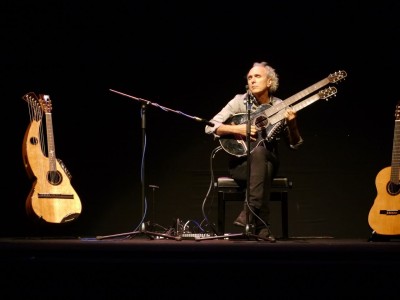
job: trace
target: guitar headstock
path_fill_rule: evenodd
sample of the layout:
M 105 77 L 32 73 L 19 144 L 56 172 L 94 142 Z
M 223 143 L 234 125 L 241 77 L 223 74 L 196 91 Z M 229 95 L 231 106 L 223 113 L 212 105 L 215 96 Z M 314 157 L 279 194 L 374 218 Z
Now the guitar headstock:
M 324 99 L 329 100 L 327 99 L 333 96 L 337 93 L 337 89 L 334 87 L 328 87 L 318 92 L 318 97 L 319 95 L 320 99 Z
M 39 96 L 39 102 L 42 108 L 45 113 L 50 113 L 52 108 L 51 100 L 49 95 L 41 94 Z
M 30 92 L 26 94 L 21 98 L 24 100 L 28 103 L 30 112 L 31 114 L 31 118 L 36 119 L 34 120 L 38 121 L 42 118 L 43 114 L 37 95 L 33 92 Z
M 342 80 L 346 77 L 347 77 L 347 73 L 346 72 L 341 70 L 331 74 L 328 76 L 329 82 L 334 83 L 338 82 Z
M 26 94 L 21 98 L 24 100 L 29 104 L 34 103 L 38 104 L 38 98 L 34 92 L 30 92 Z

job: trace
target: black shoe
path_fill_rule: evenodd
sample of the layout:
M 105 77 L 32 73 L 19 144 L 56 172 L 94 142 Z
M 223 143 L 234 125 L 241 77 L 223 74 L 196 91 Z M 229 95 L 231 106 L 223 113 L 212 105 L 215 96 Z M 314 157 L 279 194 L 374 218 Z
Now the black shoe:
M 276 240 L 271 231 L 269 228 L 262 228 L 257 235 L 258 237 L 259 238 L 263 240 L 268 241 L 272 243 L 276 242 Z
M 242 227 L 245 227 L 246 223 L 246 211 L 244 210 L 242 210 L 239 215 L 235 220 L 233 223 L 234 225 Z
M 235 220 L 233 223 L 233 224 L 237 226 L 244 227 L 246 226 L 246 210 L 242 210 L 239 215 Z M 252 224 L 253 220 L 253 215 L 250 211 L 249 213 L 249 224 Z

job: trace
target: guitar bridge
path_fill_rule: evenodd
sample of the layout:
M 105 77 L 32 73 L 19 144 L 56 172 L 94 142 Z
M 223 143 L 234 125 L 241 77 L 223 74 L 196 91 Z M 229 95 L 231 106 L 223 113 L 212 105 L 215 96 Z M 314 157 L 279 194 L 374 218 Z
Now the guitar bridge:
M 400 210 L 380 210 L 380 214 L 389 215 L 398 215 L 400 212 Z
M 74 195 L 72 194 L 38 194 L 38 197 L 41 198 L 50 198 L 67 199 L 73 199 L 74 197 Z

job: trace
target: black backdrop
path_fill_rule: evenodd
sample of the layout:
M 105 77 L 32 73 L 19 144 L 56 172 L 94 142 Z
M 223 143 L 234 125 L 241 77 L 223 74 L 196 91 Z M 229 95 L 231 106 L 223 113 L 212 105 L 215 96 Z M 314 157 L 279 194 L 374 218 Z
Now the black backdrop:
M 306 144 L 297 152 L 281 149 L 282 163 L 280 173 L 289 176 L 295 184 L 290 194 L 290 236 L 368 237 L 371 232 L 367 217 L 376 196 L 375 177 L 381 169 L 391 164 L 395 104 L 399 101 L 397 86 L 399 60 L 395 45 L 399 32 L 398 16 L 399 4 L 395 1 L 381 1 L 373 6 L 365 4 L 352 5 L 345 1 L 332 1 L 317 6 L 306 1 L 286 1 L 278 4 L 273 1 L 238 2 L 226 4 L 199 2 L 152 2 L 112 1 L 87 3 L 83 1 L 57 1 L 50 3 L 23 1 L 3 1 L 0 5 L 2 39 L 0 71 L 3 101 L 3 184 L 1 236 L 58 235 L 102 235 L 132 231 L 140 221 L 142 210 L 141 191 L 142 133 L 141 102 L 110 92 L 110 88 L 151 102 L 146 111 L 145 183 L 160 186 L 154 194 L 149 189 L 146 200 L 156 203 L 154 210 L 155 222 L 167 228 L 177 219 L 199 222 L 203 219 L 201 207 L 209 189 L 211 152 L 218 144 L 204 133 L 204 125 L 185 115 L 209 119 L 234 95 L 245 91 L 245 74 L 254 61 L 268 61 L 280 75 L 280 87 L 276 95 L 284 99 L 339 70 L 345 70 L 349 76 L 337 85 L 338 95 L 327 101 L 319 101 L 299 112 L 299 124 Z M 81 198 L 83 210 L 79 219 L 64 226 L 37 227 L 26 215 L 24 205 L 32 183 L 26 175 L 22 160 L 21 148 L 24 134 L 30 120 L 27 106 L 21 97 L 29 91 L 51 95 L 56 152 L 73 176 L 71 183 Z M 220 152 L 213 160 L 214 172 L 225 170 L 226 155 Z M 212 221 L 216 212 L 211 206 L 209 216 Z M 176 112 L 164 111 L 163 106 Z

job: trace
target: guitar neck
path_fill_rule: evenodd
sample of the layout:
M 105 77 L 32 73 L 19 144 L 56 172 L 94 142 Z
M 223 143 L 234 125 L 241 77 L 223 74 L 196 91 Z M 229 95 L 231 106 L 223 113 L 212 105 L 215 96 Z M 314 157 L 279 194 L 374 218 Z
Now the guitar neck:
M 46 122 L 47 144 L 47 148 L 49 164 L 49 171 L 57 171 L 57 165 L 55 147 L 53 130 L 52 117 L 51 108 L 52 106 L 51 101 L 49 95 L 40 94 L 39 97 L 39 102 L 41 107 L 45 114 Z
M 55 146 L 53 130 L 52 119 L 52 114 L 50 113 L 45 113 L 46 121 L 47 144 L 48 151 L 49 167 L 50 171 L 55 171 L 56 169 L 56 157 Z
M 265 115 L 268 117 L 270 117 L 281 111 L 287 107 L 302 99 L 308 95 L 313 93 L 318 90 L 330 83 L 335 83 L 340 81 L 344 79 L 348 74 L 344 71 L 338 71 L 331 74 L 327 77 L 299 92 L 284 100 L 276 105 L 272 106 L 268 106 L 253 114 L 252 119 L 254 119 L 261 115 Z
M 314 103 L 320 99 L 326 99 L 336 94 L 337 90 L 335 87 L 329 87 L 324 90 L 305 99 L 291 107 L 296 112 L 310 105 L 310 104 Z M 285 118 L 285 110 L 280 110 L 277 114 L 273 115 L 269 120 L 270 124 L 273 125 L 279 122 Z
M 400 144 L 400 120 L 395 120 L 394 136 L 392 154 L 391 173 L 390 177 L 390 181 L 394 184 L 398 185 L 400 182 L 400 177 L 399 179 L 400 173 L 399 171 L 400 167 L 400 148 L 399 150 Z
M 275 106 L 274 107 L 274 112 L 271 111 L 273 110 L 268 110 L 267 116 L 271 116 L 275 113 L 280 111 L 285 108 L 300 100 L 306 96 L 316 91 L 326 85 L 330 82 L 329 77 L 326 78 L 318 82 L 299 92 L 286 99 L 282 102 Z M 308 105 L 308 104 L 304 106 L 304 107 Z M 317 98 L 315 101 L 318 100 Z

